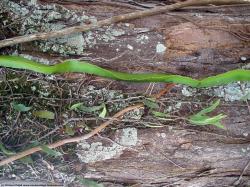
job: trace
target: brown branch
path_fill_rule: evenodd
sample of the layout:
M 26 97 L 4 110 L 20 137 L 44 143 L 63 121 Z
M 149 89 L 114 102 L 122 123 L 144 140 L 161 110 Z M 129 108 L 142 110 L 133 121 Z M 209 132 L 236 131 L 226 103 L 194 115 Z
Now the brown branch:
M 119 119 L 118 118 L 122 117 L 125 113 L 138 108 L 143 107 L 143 104 L 140 103 L 133 106 L 130 106 L 120 111 L 114 115 L 111 119 L 106 122 L 103 123 L 95 129 L 89 133 L 82 136 L 75 137 L 62 140 L 59 141 L 55 143 L 47 145 L 48 147 L 52 149 L 67 144 L 82 141 L 80 140 L 85 140 L 95 135 L 104 129 L 110 124 L 115 121 Z M 2 166 L 10 163 L 14 161 L 19 159 L 37 152 L 42 150 L 43 149 L 39 146 L 37 146 L 22 152 L 18 153 L 17 154 L 5 159 L 0 161 L 0 166 Z
M 169 11 L 178 9 L 191 6 L 196 6 L 212 4 L 216 5 L 235 4 L 250 3 L 250 0 L 188 0 L 183 2 L 182 2 L 155 8 L 148 10 L 139 11 L 131 13 L 116 16 L 103 20 L 99 21 L 96 23 L 91 24 L 83 26 L 75 26 L 66 28 L 61 30 L 48 32 L 44 32 L 33 34 L 22 36 L 15 37 L 7 39 L 0 41 L 0 48 L 16 44 L 34 41 L 37 40 L 45 40 L 49 38 L 60 37 L 71 34 L 75 33 L 88 31 L 94 29 L 107 25 L 108 25 L 119 22 L 131 20 L 162 13 Z

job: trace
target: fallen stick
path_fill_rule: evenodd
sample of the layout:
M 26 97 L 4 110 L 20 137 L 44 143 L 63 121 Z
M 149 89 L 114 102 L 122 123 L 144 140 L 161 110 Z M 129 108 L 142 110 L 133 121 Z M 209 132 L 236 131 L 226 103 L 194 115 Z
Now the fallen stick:
M 104 129 L 113 122 L 117 120 L 121 117 L 126 113 L 132 110 L 143 107 L 143 104 L 137 104 L 133 106 L 130 106 L 120 111 L 114 115 L 111 119 L 106 122 L 103 123 L 99 126 L 89 133 L 82 136 L 75 137 L 62 140 L 59 141 L 55 143 L 47 145 L 47 147 L 52 148 L 50 149 L 56 148 L 63 145 L 71 143 L 78 142 L 82 140 L 85 140 L 95 135 Z M 0 161 L 0 166 L 3 166 L 17 160 L 42 150 L 43 149 L 39 146 L 37 146 L 22 152 L 18 153 L 17 154 Z
M 70 27 L 55 31 L 48 32 L 44 32 L 33 34 L 15 37 L 7 39 L 0 41 L 0 48 L 17 44 L 34 41 L 37 40 L 45 40 L 50 38 L 61 37 L 67 35 L 73 34 L 74 33 L 83 32 L 95 29 L 103 26 L 108 25 L 119 22 L 131 20 L 162 13 L 169 11 L 178 9 L 191 6 L 198 6 L 211 4 L 218 5 L 233 4 L 237 4 L 250 3 L 250 0 L 188 0 L 183 2 L 182 2 L 155 8 L 147 10 L 139 11 L 131 13 L 116 16 L 103 20 L 97 22 L 92 24 L 80 26 L 76 26 Z

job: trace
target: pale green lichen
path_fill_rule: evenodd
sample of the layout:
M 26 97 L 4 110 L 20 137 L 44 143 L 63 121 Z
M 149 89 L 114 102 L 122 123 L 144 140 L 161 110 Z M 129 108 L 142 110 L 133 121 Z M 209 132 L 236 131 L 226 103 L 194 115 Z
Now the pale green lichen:
M 144 114 L 144 109 L 142 108 L 138 108 L 136 109 L 132 110 L 134 111 L 127 112 L 124 116 L 125 119 L 129 119 L 140 120 L 141 119 L 143 114 Z
M 100 42 L 104 42 L 106 43 L 115 40 L 116 38 L 117 37 L 122 35 L 125 34 L 125 31 L 121 29 L 114 29 L 113 26 L 108 26 L 104 28 L 99 28 L 98 31 L 91 31 L 84 34 L 84 46 L 87 47 L 93 47 L 98 41 Z
M 88 163 L 100 161 L 110 159 L 118 156 L 122 154 L 124 150 L 128 148 L 136 145 L 138 141 L 137 129 L 135 128 L 127 128 L 122 130 L 121 136 L 117 137 L 115 141 L 112 141 L 110 145 L 105 145 L 104 146 L 102 142 L 97 142 L 89 143 L 85 140 L 78 143 L 77 150 L 77 155 L 80 160 L 85 163 Z
M 183 86 L 182 90 L 182 94 L 185 96 L 189 97 L 191 96 L 205 94 L 203 95 L 215 96 L 223 99 L 226 101 L 235 101 L 246 100 L 250 100 L 250 83 L 244 82 L 236 82 L 234 83 L 229 84 L 222 86 L 214 87 L 201 90 L 200 90 L 198 94 L 198 89 L 185 86 Z
M 166 51 L 166 46 L 164 44 L 158 43 L 156 46 L 156 52 L 158 53 L 162 53 Z
M 193 96 L 196 92 L 196 90 L 197 89 L 193 88 L 187 86 L 183 86 L 183 87 L 181 91 L 184 96 L 189 97 Z
M 112 29 L 108 32 L 110 32 L 110 34 L 116 37 L 121 36 L 125 34 L 125 31 L 121 29 Z
M 215 89 L 209 91 L 208 94 L 209 95 L 213 96 L 214 95 L 218 97 L 224 98 L 225 101 L 238 101 L 243 99 L 245 100 L 249 100 L 250 98 L 250 84 L 248 83 L 233 83 L 225 86 L 221 86 L 217 88 L 213 88 Z
M 250 69 L 250 63 L 247 64 L 242 67 L 244 69 Z
M 137 142 L 138 137 L 137 136 L 137 129 L 135 128 L 126 128 L 122 130 L 123 135 L 122 135 L 118 141 L 119 141 L 119 144 L 126 146 L 135 146 Z
M 143 34 L 142 35 L 138 35 L 136 38 L 136 42 L 141 44 L 145 44 L 149 42 L 149 37 L 147 35 Z
M 13 21 L 17 19 L 22 19 L 19 34 L 21 35 L 30 34 L 60 30 L 67 27 L 75 25 L 84 25 L 85 22 L 92 23 L 96 23 L 97 21 L 95 17 L 86 15 L 84 12 L 77 12 L 73 10 L 69 10 L 61 6 L 53 4 L 49 4 L 45 5 L 39 4 L 34 0 L 26 4 L 23 2 L 17 3 L 7 0 L 3 0 L 0 5 L 5 10 L 11 13 L 13 18 Z M 91 31 L 83 33 L 78 33 L 58 38 L 54 38 L 43 41 L 37 41 L 33 43 L 38 47 L 38 49 L 44 52 L 59 53 L 63 55 L 79 55 L 84 53 L 84 49 L 94 47 L 98 42 L 102 42 L 109 43 L 114 40 L 118 37 L 124 35 L 125 31 L 121 28 L 115 28 L 111 25 L 104 28 L 100 28 L 95 31 Z
M 74 25 L 83 25 L 85 21 L 92 23 L 97 22 L 95 17 L 85 15 L 84 12 L 79 13 L 72 10 L 69 10 L 61 6 L 53 4 L 41 5 L 43 4 L 37 4 L 35 0 L 25 5 L 23 2 L 17 3 L 8 0 L 4 0 L 0 3 L 4 10 L 9 12 L 12 14 L 13 20 L 18 19 L 22 19 L 21 23 L 22 23 L 19 34 L 23 35 L 28 34 L 32 34 L 42 32 L 46 32 L 58 30 Z M 78 33 L 58 38 L 51 39 L 44 41 L 40 41 L 34 42 L 38 47 L 38 48 L 44 52 L 50 52 L 64 54 L 62 55 L 78 54 L 78 55 L 83 53 L 85 44 L 84 43 L 84 39 L 82 33 Z
M 94 46 L 97 42 L 96 37 L 95 37 L 93 32 L 90 31 L 84 34 L 84 36 L 83 41 L 84 39 L 84 47 L 89 47 L 90 48 Z
M 133 46 L 132 46 L 129 44 L 128 43 L 127 47 L 129 50 L 133 50 Z
M 112 41 L 116 39 L 116 37 L 120 36 L 126 33 L 124 32 L 126 31 L 124 31 L 120 29 L 115 29 L 111 27 L 113 26 L 111 26 L 107 27 L 104 31 L 104 34 L 102 34 L 96 37 L 98 38 L 98 39 L 103 41 L 106 42 Z
M 167 107 L 164 109 L 164 113 L 168 113 L 172 112 L 177 111 L 181 108 L 182 104 L 182 102 L 178 102 L 174 105 L 171 105 Z
M 158 137 L 162 137 L 161 138 L 165 139 L 167 135 L 165 134 L 167 133 L 156 133 L 157 138 Z
M 84 100 L 88 101 L 87 105 L 93 105 L 96 99 L 94 98 L 103 98 L 99 101 L 108 103 L 111 102 L 112 104 L 108 109 L 110 110 L 108 111 L 118 110 L 126 106 L 126 102 L 123 100 L 124 96 L 123 94 L 118 91 L 113 90 L 109 90 L 105 88 L 97 88 L 91 85 L 83 89 L 81 94 L 84 99 Z M 112 102 L 112 100 L 119 100 L 119 102 Z

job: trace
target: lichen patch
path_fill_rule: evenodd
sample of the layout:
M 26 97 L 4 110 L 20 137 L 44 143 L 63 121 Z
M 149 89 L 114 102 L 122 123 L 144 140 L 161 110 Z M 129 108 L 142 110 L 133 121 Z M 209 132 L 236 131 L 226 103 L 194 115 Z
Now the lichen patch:
M 202 94 L 211 96 L 215 96 L 221 98 L 226 101 L 231 101 L 249 100 L 250 98 L 250 83 L 244 82 L 234 82 L 236 83 L 232 83 L 222 86 L 214 87 L 201 90 L 200 89 L 198 94 L 198 89 L 185 86 L 183 86 L 182 90 L 182 94 L 187 97 L 190 97 L 196 95 L 202 95 Z
M 20 28 L 19 34 L 21 35 L 32 34 L 42 32 L 48 32 L 53 31 L 60 30 L 69 26 L 76 25 L 82 25 L 86 22 L 91 23 L 96 23 L 96 18 L 92 16 L 85 15 L 85 12 L 78 12 L 71 10 L 69 10 L 61 6 L 53 4 L 54 5 L 47 5 L 37 4 L 35 0 L 22 7 L 22 2 L 18 4 L 14 2 L 3 0 L 2 4 L 4 10 L 9 12 L 13 15 L 13 19 L 22 19 L 22 24 Z M 74 34 L 56 38 L 49 39 L 45 41 L 39 41 L 33 42 L 41 51 L 46 52 L 59 53 L 63 55 L 79 55 L 83 53 L 85 45 L 84 40 L 82 33 L 78 33 Z
M 138 140 L 137 133 L 137 129 L 135 128 L 125 128 L 124 130 L 123 128 L 121 135 L 117 137 L 115 141 L 112 141 L 110 145 L 105 145 L 101 142 L 98 141 L 90 143 L 86 141 L 85 140 L 80 142 L 77 147 L 77 155 L 80 160 L 85 163 L 90 163 L 109 159 L 114 158 L 119 156 L 124 152 L 122 151 L 126 149 L 129 147 L 135 146 Z M 119 131 L 116 132 L 119 133 Z

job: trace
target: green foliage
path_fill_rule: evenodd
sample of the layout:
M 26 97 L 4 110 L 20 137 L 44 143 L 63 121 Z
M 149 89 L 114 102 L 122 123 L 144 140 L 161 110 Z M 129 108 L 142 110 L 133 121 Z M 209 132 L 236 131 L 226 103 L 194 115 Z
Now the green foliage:
M 169 116 L 168 114 L 161 112 L 155 111 L 151 111 L 154 116 L 160 118 L 165 118 Z
M 42 150 L 43 151 L 49 155 L 50 156 L 56 157 L 61 156 L 63 156 L 61 155 L 63 154 L 58 151 L 56 151 L 52 149 L 45 145 L 40 145 L 40 146 Z
M 199 126 L 208 125 L 215 125 L 216 127 L 224 129 L 224 127 L 221 123 L 221 120 L 227 116 L 222 114 L 221 114 L 211 117 L 207 116 L 207 113 L 209 113 L 215 110 L 220 103 L 220 100 L 218 100 L 212 104 L 211 105 L 211 106 L 206 108 L 202 110 L 196 114 L 193 115 L 189 117 L 188 121 L 193 124 L 196 125 L 201 125 Z
M 105 104 L 104 103 L 98 106 L 92 106 L 90 107 L 86 106 L 82 103 L 76 103 L 69 107 L 70 110 L 72 110 L 80 112 L 92 113 L 96 113 L 100 111 L 101 110 L 103 110 L 99 113 L 99 117 L 104 118 L 107 114 L 107 109 Z
M 144 105 L 151 109 L 158 109 L 159 107 L 160 106 L 156 103 L 156 99 L 151 98 L 147 98 L 143 100 Z
M 84 105 L 84 103 L 77 103 L 73 105 L 70 107 L 70 110 L 80 111 L 83 112 L 90 113 L 98 111 L 102 109 L 103 107 L 103 105 L 95 106 L 93 106 L 89 107 Z
M 54 119 L 55 118 L 55 114 L 53 112 L 45 110 L 40 110 L 38 111 L 34 111 L 33 114 L 36 118 L 37 117 L 47 119 Z
M 69 135 L 70 136 L 74 135 L 75 133 L 75 132 L 74 128 L 68 125 L 66 125 L 65 128 L 65 133 Z
M 4 155 L 9 156 L 15 155 L 16 153 L 5 148 L 5 147 L 0 141 L 0 150 Z
M 107 109 L 105 104 L 102 105 L 103 107 L 102 111 L 99 115 L 99 117 L 104 118 L 105 118 L 105 117 L 107 114 Z
M 31 157 L 32 156 L 26 156 L 22 158 L 21 157 L 20 161 L 25 164 L 33 164 L 34 162 Z
M 82 106 L 83 106 L 83 103 L 75 103 L 77 104 L 74 104 L 68 108 L 71 110 L 80 111 Z
M 78 177 L 78 181 L 80 184 L 85 186 L 86 187 L 104 187 L 104 185 L 96 182 L 92 180 L 82 178 Z
M 66 60 L 60 63 L 53 65 L 48 65 L 41 64 L 35 61 L 29 60 L 21 57 L 15 56 L 0 56 L 0 66 L 19 69 L 24 69 L 46 74 L 64 73 L 71 72 L 78 72 L 91 74 L 99 76 L 116 80 L 128 81 L 133 82 L 161 82 L 183 84 L 196 88 L 209 87 L 223 85 L 233 82 L 238 81 L 250 81 L 250 70 L 237 69 L 221 74 L 214 76 L 209 77 L 199 80 L 189 77 L 171 74 L 152 74 L 148 73 L 142 74 L 134 74 L 126 73 L 105 69 L 85 61 L 70 60 Z
M 0 141 L 0 151 L 6 156 L 12 156 L 16 155 L 16 152 L 12 151 L 9 150 L 5 148 L 5 147 Z M 21 157 L 20 161 L 25 164 L 32 164 L 33 162 L 32 158 L 30 157 L 32 156 L 26 156 L 22 158 Z
M 14 102 L 12 103 L 11 104 L 11 105 L 16 111 L 21 112 L 26 112 L 32 109 L 32 107 L 28 107 L 23 104 L 18 103 L 20 104 L 18 104 Z

